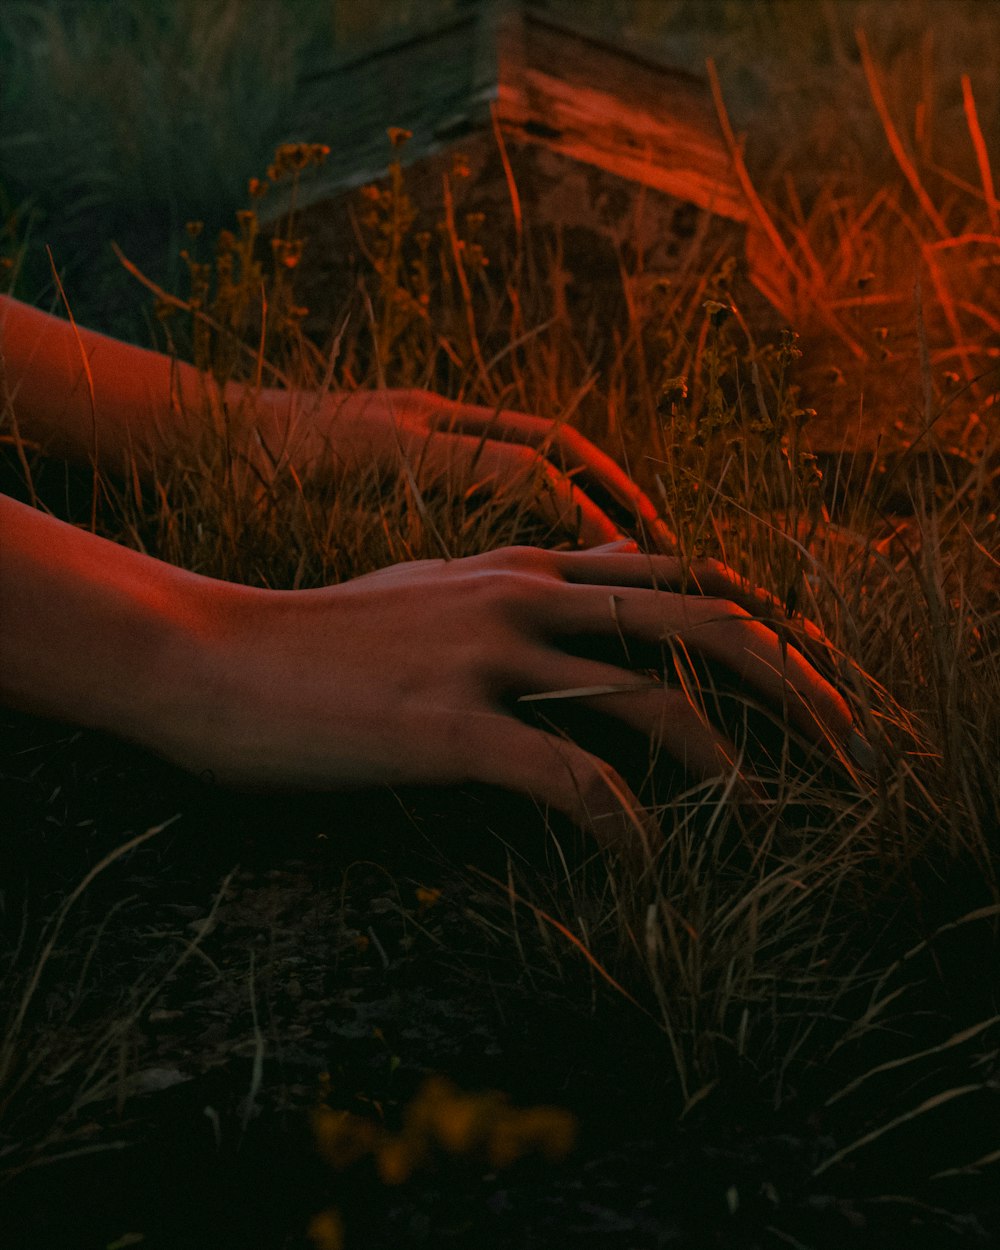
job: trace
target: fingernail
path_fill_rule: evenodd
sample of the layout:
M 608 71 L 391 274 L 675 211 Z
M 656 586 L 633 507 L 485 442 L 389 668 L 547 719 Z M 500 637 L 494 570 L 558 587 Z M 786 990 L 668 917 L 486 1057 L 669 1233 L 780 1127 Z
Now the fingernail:
M 857 729 L 853 729 L 848 739 L 847 748 L 848 752 L 854 761 L 862 768 L 870 772 L 875 770 L 877 759 L 875 751 L 870 744 Z

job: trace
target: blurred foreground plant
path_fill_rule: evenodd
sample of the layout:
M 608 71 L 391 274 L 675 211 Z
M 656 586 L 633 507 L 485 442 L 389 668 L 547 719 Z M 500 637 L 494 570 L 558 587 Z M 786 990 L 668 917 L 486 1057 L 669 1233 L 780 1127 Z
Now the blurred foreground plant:
M 335 1170 L 342 1171 L 370 1156 L 381 1183 L 390 1186 L 403 1185 L 421 1171 L 446 1168 L 448 1158 L 466 1157 L 492 1170 L 507 1168 L 526 1156 L 537 1154 L 552 1162 L 563 1160 L 573 1149 L 577 1131 L 573 1115 L 556 1106 L 511 1107 L 505 1094 L 495 1091 L 465 1093 L 444 1077 L 427 1077 L 404 1111 L 401 1130 L 394 1132 L 370 1117 L 322 1106 L 313 1111 L 312 1126 L 318 1152 Z M 344 1243 L 343 1223 L 335 1207 L 314 1215 L 307 1232 L 317 1250 L 338 1250 Z

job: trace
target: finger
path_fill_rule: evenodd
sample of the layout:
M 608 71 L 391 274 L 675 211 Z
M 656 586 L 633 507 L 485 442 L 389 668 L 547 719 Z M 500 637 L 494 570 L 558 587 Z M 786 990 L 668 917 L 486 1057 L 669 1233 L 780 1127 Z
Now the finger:
M 683 561 L 676 557 L 618 552 L 608 546 L 584 551 L 555 553 L 556 567 L 567 581 L 577 583 L 615 583 L 620 585 L 684 591 L 731 601 L 767 624 L 793 627 L 805 634 L 805 641 L 816 646 L 826 655 L 833 651 L 833 644 L 813 622 L 801 617 L 792 620 L 775 595 L 752 583 L 721 562 L 713 560 Z
M 586 706 L 615 717 L 649 738 L 655 748 L 662 748 L 689 773 L 703 781 L 727 780 L 737 773 L 737 787 L 744 797 L 760 798 L 760 792 L 740 770 L 740 753 L 734 742 L 710 721 L 706 711 L 698 705 L 691 692 L 658 684 L 639 690 L 586 699 Z
M 610 543 L 603 547 L 574 552 L 557 553 L 554 557 L 558 568 L 567 581 L 585 583 L 617 583 L 623 585 L 677 590 L 730 600 L 749 611 L 765 608 L 770 613 L 787 617 L 774 596 L 753 584 L 721 562 L 709 559 L 689 561 L 676 557 L 614 550 Z
M 612 459 L 570 425 L 515 412 L 459 405 L 454 411 L 436 413 L 429 422 L 433 428 L 458 434 L 485 435 L 495 441 L 521 443 L 554 462 L 565 473 L 585 473 L 610 494 L 615 501 L 639 520 L 652 546 L 667 553 L 677 549 L 676 537 L 662 520 L 650 499 Z
M 587 586 L 556 583 L 537 607 L 544 627 L 556 633 L 614 635 L 690 650 L 727 666 L 777 707 L 782 708 L 800 730 L 815 741 L 845 741 L 854 725 L 846 701 L 806 660 L 804 656 L 743 609 L 724 600 L 619 586 Z
M 552 465 L 538 457 L 529 447 L 456 435 L 445 440 L 433 439 L 425 445 L 418 463 L 418 476 L 425 481 L 463 481 L 466 491 L 487 484 L 495 491 L 523 489 L 534 482 L 533 503 L 544 519 L 557 528 L 577 530 L 584 542 L 596 544 L 619 540 L 622 536 L 617 526 L 588 496 Z
M 593 661 L 582 660 L 554 650 L 540 655 L 526 676 L 534 691 L 519 698 L 519 704 L 544 706 L 569 698 L 597 712 L 613 716 L 650 739 L 655 748 L 662 748 L 687 771 L 703 780 L 726 779 L 739 767 L 739 753 L 734 743 L 711 723 L 704 708 L 698 706 L 690 691 L 639 678 L 630 670 Z M 740 786 L 748 795 L 753 790 L 745 778 L 740 777 Z
M 463 752 L 469 764 L 468 779 L 496 785 L 528 796 L 563 813 L 580 828 L 595 837 L 604 849 L 628 855 L 642 865 L 648 863 L 663 839 L 659 829 L 621 776 L 609 765 L 572 742 L 543 730 L 523 724 L 510 716 L 473 717 L 463 729 Z

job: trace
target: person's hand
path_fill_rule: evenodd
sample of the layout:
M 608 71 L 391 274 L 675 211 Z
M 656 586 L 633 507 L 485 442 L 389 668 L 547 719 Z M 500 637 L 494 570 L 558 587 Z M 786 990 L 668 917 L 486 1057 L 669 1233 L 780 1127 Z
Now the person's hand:
M 216 396 L 214 381 L 189 365 L 65 322 L 0 294 L 0 337 L 7 387 L 15 398 L 19 434 L 54 453 L 89 464 L 95 455 L 101 468 L 116 474 L 155 473 L 156 464 L 198 448 L 220 407 L 227 413 L 226 447 L 245 459 L 265 490 L 277 464 L 288 464 L 297 474 L 325 474 L 334 463 L 372 465 L 413 473 L 419 487 L 448 479 L 464 490 L 477 483 L 496 492 L 534 485 L 537 507 L 554 527 L 579 528 L 584 543 L 609 541 L 631 528 L 652 549 L 674 553 L 676 544 L 650 501 L 615 463 L 567 424 L 450 401 L 422 389 L 340 392 L 252 388 L 232 380 Z
M 309 443 L 312 469 L 332 459 L 360 465 L 375 463 L 397 470 L 405 465 L 421 487 L 445 480 L 465 487 L 477 482 L 497 493 L 536 483 L 538 508 L 548 522 L 573 528 L 578 516 L 581 539 L 589 545 L 619 539 L 625 526 L 645 538 L 645 545 L 661 552 L 675 552 L 677 542 L 649 499 L 613 460 L 569 425 L 509 411 L 458 403 L 423 390 L 384 390 L 325 395 L 304 401 L 295 421 Z
M 518 791 L 559 810 L 611 848 L 650 847 L 655 836 L 633 792 L 608 764 L 576 744 L 517 718 L 504 707 L 545 696 L 571 697 L 646 734 L 698 777 L 729 776 L 737 764 L 737 750 L 683 689 L 654 682 L 622 666 L 579 658 L 558 648 L 556 638 L 585 635 L 666 644 L 726 665 L 803 734 L 842 759 L 853 728 L 845 699 L 759 618 L 757 594 L 714 561 L 692 566 L 688 587 L 700 593 L 677 593 L 683 574 L 679 559 L 639 555 L 631 543 L 615 543 L 590 551 L 559 553 L 532 548 L 508 548 L 470 558 L 402 563 L 330 588 L 298 592 L 264 591 L 220 583 L 207 669 L 195 683 L 205 704 L 181 726 L 166 752 L 194 769 L 211 769 L 222 782 L 255 787 L 342 788 L 379 784 L 483 782 Z

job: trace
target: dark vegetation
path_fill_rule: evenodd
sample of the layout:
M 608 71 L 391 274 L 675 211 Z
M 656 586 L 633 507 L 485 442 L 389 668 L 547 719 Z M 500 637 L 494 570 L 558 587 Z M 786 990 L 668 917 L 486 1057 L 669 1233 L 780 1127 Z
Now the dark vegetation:
M 276 192 L 314 174 L 327 136 L 294 134 L 295 53 L 307 59 L 328 35 L 286 6 L 260 4 L 289 65 L 243 50 L 241 4 L 13 5 L 0 17 L 8 124 L 0 179 L 11 210 L 4 243 L 13 293 L 46 303 L 48 241 L 79 321 L 177 350 L 220 374 L 251 377 L 265 281 L 271 366 L 304 385 L 352 386 L 431 386 L 452 396 L 564 418 L 629 463 L 691 553 L 717 554 L 815 619 L 835 645 L 832 661 L 876 750 L 872 773 L 836 774 L 741 700 L 719 673 L 697 673 L 734 732 L 751 740 L 770 800 L 754 815 L 683 779 L 642 742 L 567 712 L 564 725 L 616 762 L 662 821 L 668 845 L 659 879 L 640 886 L 530 804 L 490 790 L 259 799 L 227 792 L 94 734 L 2 713 L 0 1210 L 15 1247 L 419 1246 L 994 1246 L 1000 1237 L 997 1202 L 1000 649 L 997 415 L 999 207 L 982 152 L 996 158 L 995 12 L 987 4 L 794 5 L 711 4 L 633 7 L 648 35 L 712 52 L 750 130 L 745 157 L 783 245 L 777 313 L 750 290 L 739 262 L 694 236 L 669 284 L 650 287 L 625 271 L 616 325 L 553 307 L 552 249 L 520 254 L 504 228 L 464 217 L 460 169 L 451 227 L 422 220 L 399 167 L 356 201 L 367 254 L 340 289 L 309 280 L 324 263 L 315 218 L 261 225 L 261 178 Z M 516 541 L 574 544 L 536 518 L 530 496 L 427 492 L 357 473 L 308 490 L 281 479 L 266 506 L 227 476 L 224 449 L 205 444 L 149 491 L 105 480 L 97 514 L 102 532 L 203 572 L 270 586 L 316 585 L 447 548 L 457 556 Z M 16 453 L 8 425 L 3 488 L 88 524 L 91 473 Z M 108 126 L 102 83 L 112 61 L 137 102 L 130 129 Z M 161 291 L 154 301 L 102 247 L 107 238 Z

